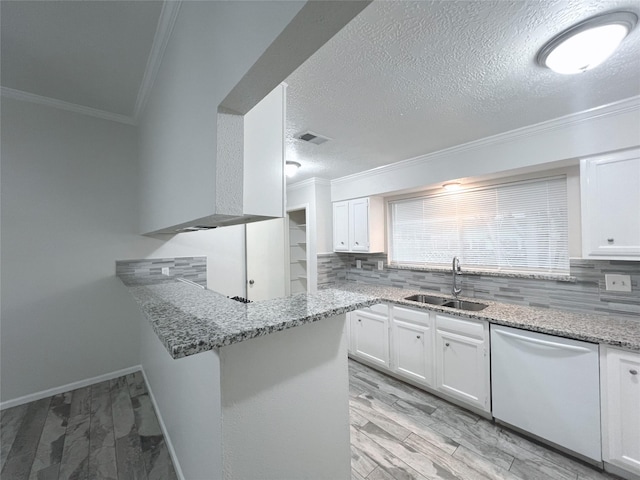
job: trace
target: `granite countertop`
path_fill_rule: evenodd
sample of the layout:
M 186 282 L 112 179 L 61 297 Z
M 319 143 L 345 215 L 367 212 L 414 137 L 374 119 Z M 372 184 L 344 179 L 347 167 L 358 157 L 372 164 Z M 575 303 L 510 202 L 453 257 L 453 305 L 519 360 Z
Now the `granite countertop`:
M 432 294 L 446 298 L 442 293 L 411 290 L 357 283 L 341 283 L 312 294 L 302 294 L 245 304 L 231 300 L 222 294 L 170 279 L 159 281 L 146 281 L 130 277 L 119 277 L 127 286 L 154 330 L 173 358 L 179 358 L 246 340 L 380 303 L 388 303 L 445 313 L 464 318 L 487 320 L 492 323 L 596 343 L 606 344 L 640 351 L 640 321 L 575 313 L 558 310 L 528 307 L 463 297 L 460 299 L 487 304 L 487 308 L 478 312 L 464 311 L 410 301 L 403 299 L 414 294 Z
M 138 303 L 143 313 L 150 322 L 152 327 L 173 358 L 179 358 L 210 350 L 289 328 L 323 319 L 377 303 L 378 299 L 361 293 L 330 289 L 322 290 L 315 294 L 301 294 L 246 304 L 232 300 L 221 294 L 176 281 L 154 282 L 128 282 L 123 280 Z
M 430 292 L 356 283 L 342 283 L 332 287 L 347 292 L 356 293 L 377 298 L 382 302 L 445 313 L 465 318 L 488 320 L 491 323 L 590 342 L 610 345 L 640 351 L 640 321 L 589 314 L 567 312 L 562 310 L 530 307 L 496 302 L 475 298 L 459 297 L 460 299 L 489 305 L 479 312 L 464 311 L 405 300 L 406 297 L 416 294 L 430 294 L 441 297 L 454 298 L 438 292 Z

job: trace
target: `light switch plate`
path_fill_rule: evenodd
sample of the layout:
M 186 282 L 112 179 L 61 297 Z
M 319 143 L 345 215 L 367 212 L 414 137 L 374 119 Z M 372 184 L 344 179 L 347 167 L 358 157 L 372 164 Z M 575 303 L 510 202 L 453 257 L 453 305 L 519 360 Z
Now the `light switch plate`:
M 161 271 L 162 275 L 169 276 L 170 274 L 170 272 L 169 267 L 162 267 Z
M 612 274 L 605 274 L 605 282 L 606 290 L 610 291 L 631 292 L 631 280 L 630 275 Z
M 377 265 L 378 265 L 378 270 L 383 270 L 383 262 L 384 261 L 380 260 Z
M 362 261 L 360 260 L 356 260 L 356 267 L 357 269 L 361 269 L 362 267 Z

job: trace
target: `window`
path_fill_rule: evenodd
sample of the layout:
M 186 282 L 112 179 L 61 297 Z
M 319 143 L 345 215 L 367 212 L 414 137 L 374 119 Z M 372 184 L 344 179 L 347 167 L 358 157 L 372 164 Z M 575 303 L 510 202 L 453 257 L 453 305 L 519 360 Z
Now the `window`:
M 454 192 L 432 195 L 389 202 L 390 210 L 390 248 L 391 262 L 396 264 L 435 267 L 450 266 L 453 256 L 458 256 L 463 266 L 476 270 L 532 273 L 569 274 L 567 195 L 566 177 L 554 177 Z

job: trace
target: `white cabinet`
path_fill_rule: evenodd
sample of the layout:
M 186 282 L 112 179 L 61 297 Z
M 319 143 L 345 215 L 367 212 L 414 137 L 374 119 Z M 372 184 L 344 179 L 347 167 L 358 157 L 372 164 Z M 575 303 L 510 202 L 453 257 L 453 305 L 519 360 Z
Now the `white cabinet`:
M 489 331 L 488 322 L 479 320 L 470 320 L 437 314 L 436 319 L 435 346 L 436 368 L 436 389 L 444 393 L 488 412 L 490 411 L 490 394 L 489 357 L 488 353 L 489 343 Z
M 636 474 L 640 476 L 640 354 L 611 347 L 601 347 L 600 365 L 601 369 L 601 380 L 603 460 L 615 466 Z
M 388 306 L 381 304 L 364 309 L 358 310 L 351 312 L 350 319 L 350 331 L 351 353 L 370 362 L 389 368 L 389 327 Z
M 391 346 L 392 356 L 391 369 L 396 373 L 428 386 L 433 386 L 433 342 L 434 338 L 433 331 L 432 317 L 428 311 L 421 311 L 400 307 L 393 305 L 391 315 Z
M 581 160 L 580 174 L 581 180 L 582 228 L 583 256 L 591 258 L 632 259 L 640 260 L 640 149 L 629 150 Z
M 334 251 L 339 252 L 345 252 L 349 251 L 349 201 L 344 201 L 342 202 L 335 202 L 333 205 L 333 235 Z
M 368 253 L 384 251 L 384 200 L 379 197 L 368 197 L 359 199 L 337 202 L 333 202 L 333 226 L 334 252 L 357 252 Z

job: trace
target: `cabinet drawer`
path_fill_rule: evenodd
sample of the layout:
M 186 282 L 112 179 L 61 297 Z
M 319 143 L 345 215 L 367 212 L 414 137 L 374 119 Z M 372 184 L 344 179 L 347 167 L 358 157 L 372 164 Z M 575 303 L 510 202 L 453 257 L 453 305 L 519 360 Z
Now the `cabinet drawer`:
M 478 339 L 483 340 L 485 336 L 485 327 L 484 322 L 477 320 L 471 320 L 446 316 L 438 315 L 436 317 L 436 325 L 438 330 L 443 330 Z
M 381 315 L 388 316 L 389 312 L 389 307 L 385 304 L 377 304 L 371 306 L 367 308 L 360 309 L 358 310 L 366 313 L 369 313 Z
M 396 306 L 392 306 L 392 312 L 393 318 L 418 324 L 418 325 L 429 326 L 429 328 L 432 324 L 430 316 L 427 311 L 419 311 L 414 309 L 410 309 Z

